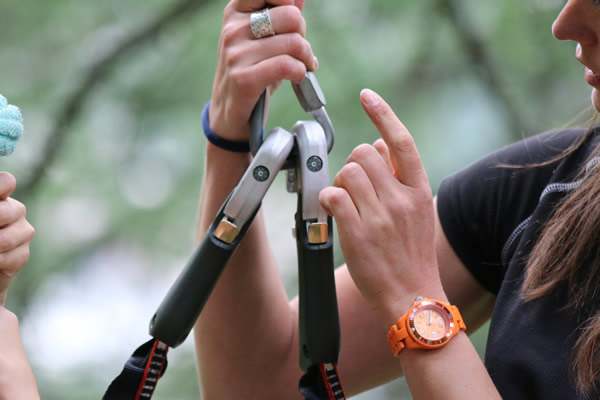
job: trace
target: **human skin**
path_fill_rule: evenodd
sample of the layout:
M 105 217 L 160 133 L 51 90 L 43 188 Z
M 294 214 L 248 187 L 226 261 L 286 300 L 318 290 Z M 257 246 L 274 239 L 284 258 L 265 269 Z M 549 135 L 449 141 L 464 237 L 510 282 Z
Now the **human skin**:
M 298 83 L 302 80 L 307 69 L 315 70 L 318 64 L 309 42 L 305 39 L 306 25 L 301 13 L 305 1 L 283 0 L 273 0 L 268 3 L 275 7 L 270 10 L 271 19 L 277 35 L 254 41 L 249 26 L 249 13 L 264 8 L 266 3 L 260 0 L 231 1 L 225 8 L 223 27 L 220 38 L 217 57 L 218 61 L 212 93 L 210 111 L 210 128 L 229 140 L 248 140 L 248 121 L 252 110 L 262 92 L 268 87 L 272 92 L 283 79 Z
M 574 41 L 577 43 L 576 52 L 576 58 L 585 66 L 584 75 L 585 80 L 592 88 L 592 103 L 596 110 L 600 112 L 600 1 L 594 0 L 569 0 L 555 21 L 552 27 L 553 34 L 557 39 Z
M 35 232 L 34 229 L 26 219 L 26 209 L 24 205 L 18 201 L 10 197 L 16 186 L 16 180 L 10 173 L 4 172 L 0 172 L 0 305 L 4 305 L 9 286 L 14 278 L 20 270 L 27 262 L 29 258 L 29 246 Z
M 18 320 L 16 315 L 2 306 L 0 307 L 0 400 L 35 400 L 39 398 L 36 381 L 26 356 L 20 336 Z
M 203 395 L 206 399 L 251 398 L 299 398 L 297 383 L 302 373 L 298 365 L 297 332 L 298 300 L 288 301 L 273 255 L 267 243 L 263 217 L 260 212 L 219 279 L 194 329 Z M 282 79 L 301 81 L 305 72 L 316 68 L 314 56 L 304 37 L 305 24 L 299 11 L 302 5 L 280 0 L 270 12 L 277 35 L 258 41 L 252 38 L 248 24 L 249 12 L 263 8 L 265 3 L 257 1 L 232 1 L 226 6 L 210 113 L 212 130 L 229 140 L 243 140 L 248 138 L 247 121 L 253 106 L 265 87 L 276 87 Z M 400 376 L 402 372 L 398 359 L 393 357 L 385 340 L 388 326 L 369 307 L 351 279 L 347 267 L 343 266 L 336 270 L 336 280 L 341 328 L 343 336 L 339 367 L 346 392 L 352 395 Z M 202 237 L 224 200 L 239 180 L 250 162 L 250 155 L 228 152 L 207 143 L 205 174 L 201 199 L 198 238 Z M 468 326 L 475 331 L 490 315 L 493 300 L 461 265 L 442 234 L 436 246 L 442 256 L 437 261 L 445 266 L 441 272 L 450 298 L 459 306 Z M 451 343 L 466 343 L 477 370 L 486 372 L 466 336 L 462 334 Z M 431 286 L 436 290 L 421 294 L 441 298 L 445 295 L 436 284 Z M 232 328 L 232 323 L 237 327 L 243 327 L 243 333 Z M 438 226 L 428 231 L 442 233 Z M 432 201 L 429 197 L 428 207 L 432 213 Z M 364 365 L 372 365 L 366 374 Z
M 29 259 L 29 246 L 34 234 L 34 229 L 26 219 L 26 210 L 23 204 L 10 197 L 16 186 L 16 179 L 9 173 L 0 171 L 0 400 L 28 400 L 39 399 L 36 382 L 24 350 L 20 335 L 17 315 L 3 307 L 9 286 L 17 274 Z
M 372 144 L 359 145 L 350 155 L 347 163 L 337 174 L 332 185 L 321 192 L 321 204 L 337 221 L 340 242 L 347 264 L 335 270 L 342 337 L 339 371 L 347 395 L 352 395 L 405 375 L 414 398 L 499 398 L 498 394 L 466 334 L 461 332 L 444 347 L 435 351 L 402 351 L 399 358 L 393 357 L 385 340 L 387 331 L 408 309 L 417 295 L 449 301 L 458 306 L 471 333 L 491 317 L 494 298 L 477 283 L 453 251 L 441 227 L 429 184 L 412 137 L 383 99 L 372 91 L 364 90 L 360 96 L 361 105 L 383 138 Z M 204 399 L 264 398 L 300 398 L 296 384 L 302 373 L 298 366 L 298 299 L 288 300 L 272 253 L 267 242 L 263 217 L 260 212 L 217 284 L 195 327 L 195 337 Z M 267 4 L 258 0 L 232 0 L 225 9 L 211 108 L 211 129 L 228 140 L 248 140 L 248 116 L 263 89 L 276 87 L 281 79 L 300 80 L 305 71 L 316 68 L 310 45 L 304 41 L 305 25 L 300 12 L 304 2 L 294 5 L 292 0 L 271 1 L 271 17 L 277 36 L 257 40 L 253 38 L 248 25 L 249 13 L 263 8 Z M 198 237 L 202 237 L 220 206 L 250 163 L 250 155 L 228 152 L 207 143 L 205 174 L 201 199 Z M 593 23 L 598 20 L 597 3 L 590 0 L 569 0 L 552 28 L 557 39 L 578 41 L 582 61 L 592 69 L 600 71 L 597 49 L 598 32 Z M 598 84 L 594 88 L 594 104 L 598 110 Z

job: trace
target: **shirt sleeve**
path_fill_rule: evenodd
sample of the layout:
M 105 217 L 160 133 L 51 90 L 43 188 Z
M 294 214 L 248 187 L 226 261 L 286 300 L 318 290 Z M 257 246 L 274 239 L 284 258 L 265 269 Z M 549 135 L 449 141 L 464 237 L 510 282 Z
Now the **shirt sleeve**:
M 531 166 L 557 157 L 580 138 L 585 130 L 571 129 L 563 131 L 548 133 L 532 137 L 510 145 L 476 162 L 459 172 L 443 179 L 437 194 L 438 215 L 445 234 L 452 247 L 465 266 L 486 289 L 495 294 L 499 291 L 506 270 L 507 260 L 502 260 L 502 250 L 507 240 L 519 225 L 532 214 L 545 187 L 552 178 L 553 172 L 561 160 L 540 166 Z

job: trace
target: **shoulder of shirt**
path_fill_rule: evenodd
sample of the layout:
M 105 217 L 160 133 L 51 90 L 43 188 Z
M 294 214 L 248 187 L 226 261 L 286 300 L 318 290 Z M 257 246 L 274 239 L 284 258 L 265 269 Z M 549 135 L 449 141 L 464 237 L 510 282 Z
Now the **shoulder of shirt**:
M 496 153 L 497 161 L 501 163 L 520 165 L 525 165 L 538 163 L 553 159 L 559 156 L 582 139 L 588 130 L 584 128 L 568 128 L 564 129 L 550 131 L 527 137 L 519 141 L 505 146 Z M 589 148 L 594 146 L 599 136 L 600 130 L 596 129 L 590 137 L 583 145 L 583 150 L 585 154 L 589 153 Z

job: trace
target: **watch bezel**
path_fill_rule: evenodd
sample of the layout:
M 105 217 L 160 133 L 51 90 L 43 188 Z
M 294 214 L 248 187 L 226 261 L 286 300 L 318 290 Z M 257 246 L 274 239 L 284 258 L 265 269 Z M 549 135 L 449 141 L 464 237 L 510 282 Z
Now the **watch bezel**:
M 456 324 L 455 318 L 450 309 L 446 304 L 436 300 L 426 299 L 416 300 L 408 314 L 407 323 L 407 331 L 414 341 L 427 348 L 436 348 L 445 345 L 452 337 L 455 330 Z M 419 334 L 419 333 L 415 326 L 414 320 L 415 316 L 422 308 L 433 306 L 439 308 L 439 312 L 445 314 L 448 318 L 448 323 L 447 330 L 441 338 L 437 340 L 433 340 L 426 338 Z

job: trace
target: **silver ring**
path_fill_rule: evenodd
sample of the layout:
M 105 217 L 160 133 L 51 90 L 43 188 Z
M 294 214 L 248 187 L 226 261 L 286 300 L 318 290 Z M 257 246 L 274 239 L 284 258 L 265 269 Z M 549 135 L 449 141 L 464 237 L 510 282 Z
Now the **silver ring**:
M 276 33 L 272 25 L 268 7 L 264 9 L 257 12 L 251 13 L 250 18 L 250 25 L 252 33 L 256 39 L 260 39 L 264 37 L 272 36 L 276 34 Z

